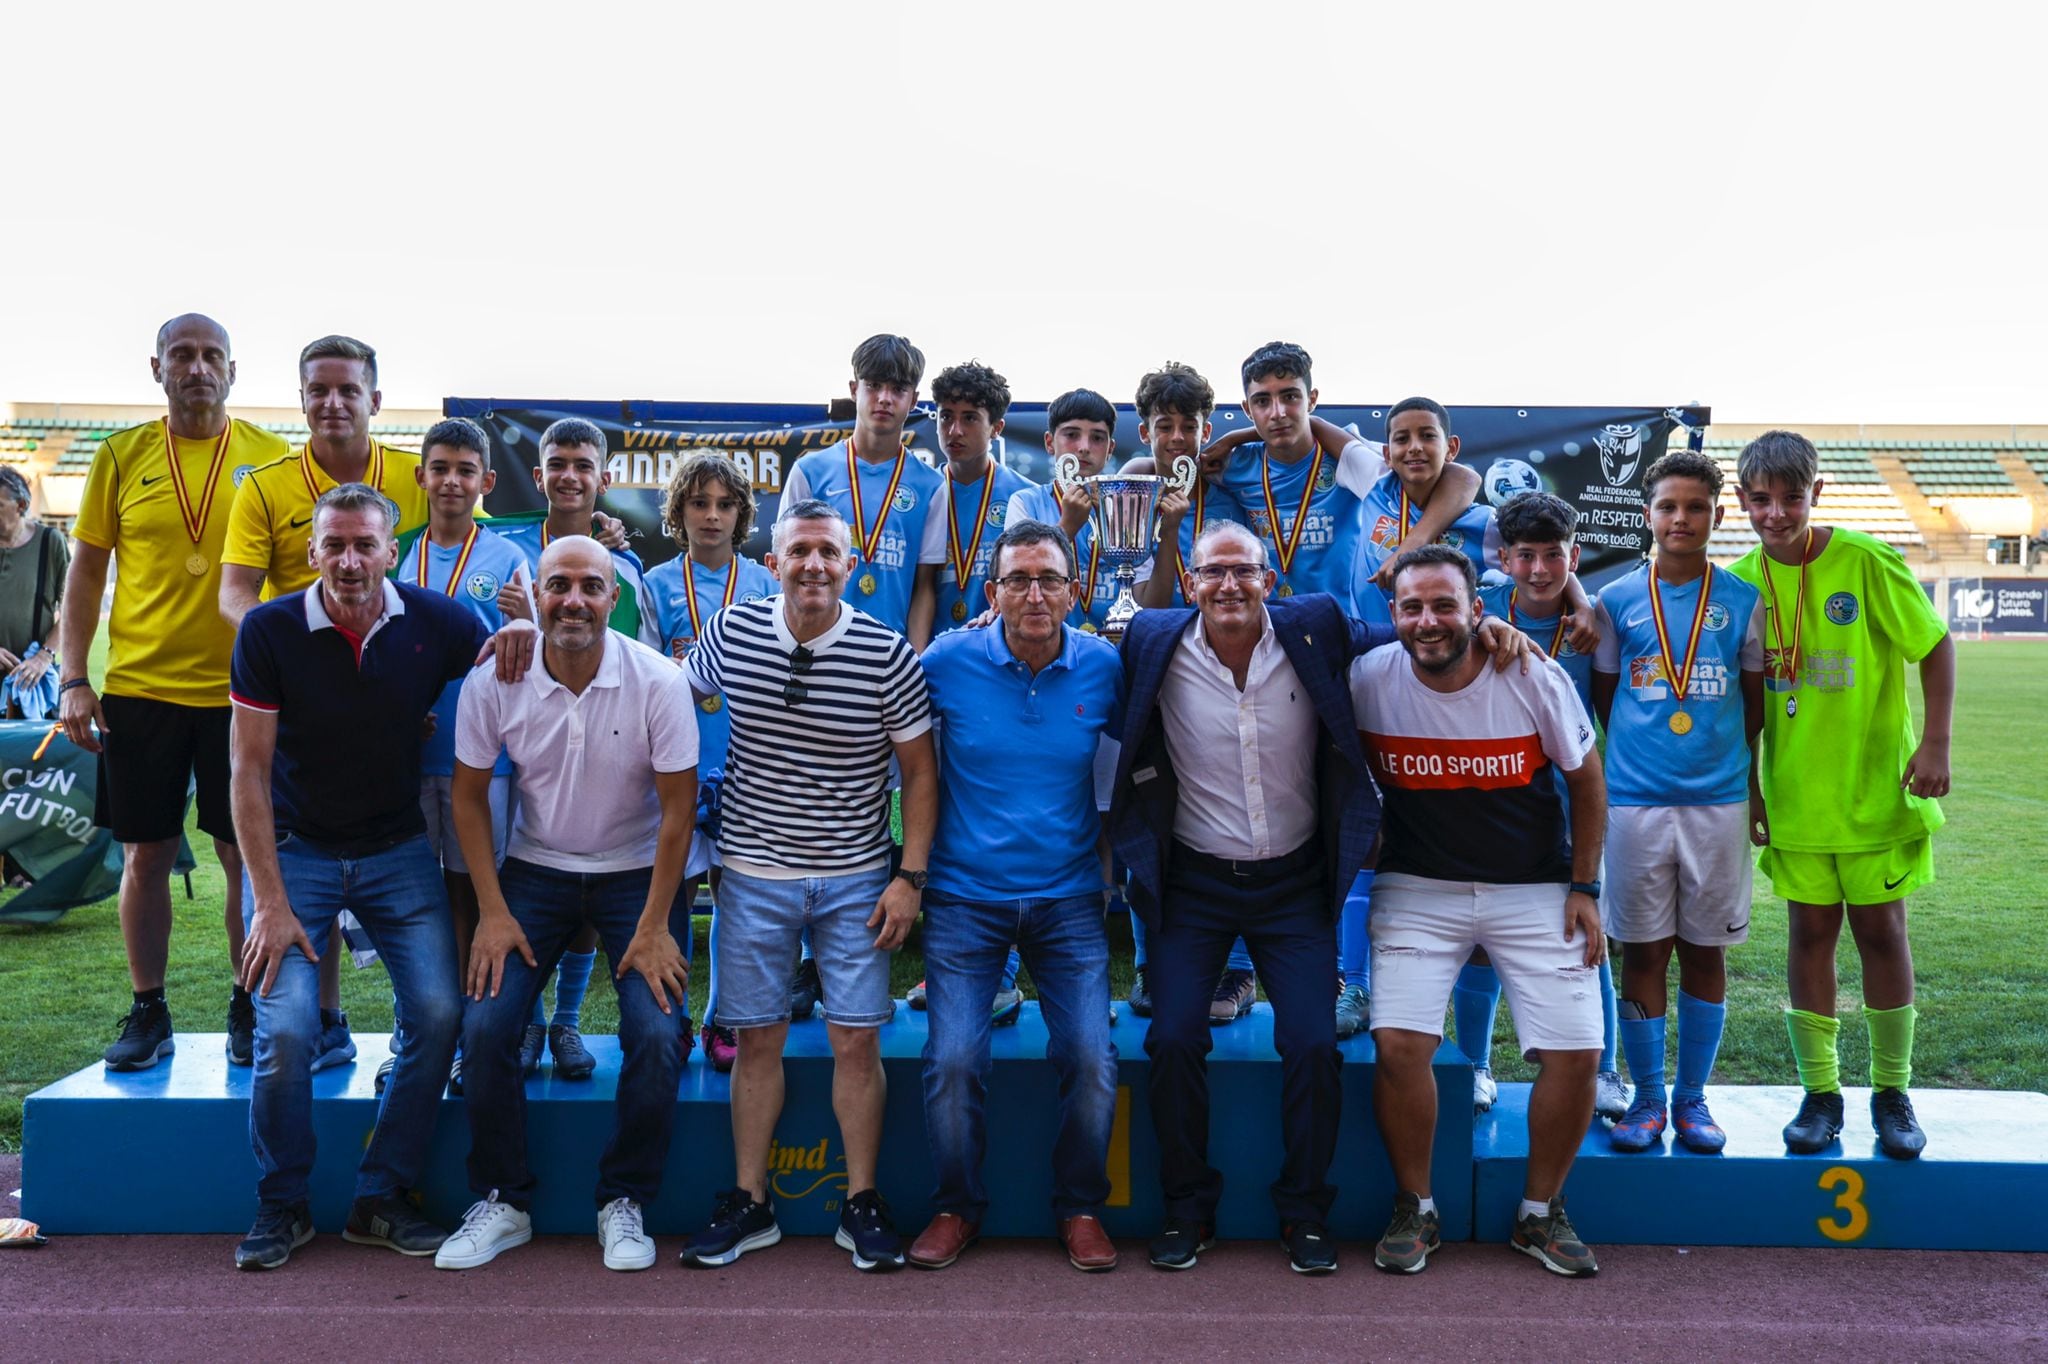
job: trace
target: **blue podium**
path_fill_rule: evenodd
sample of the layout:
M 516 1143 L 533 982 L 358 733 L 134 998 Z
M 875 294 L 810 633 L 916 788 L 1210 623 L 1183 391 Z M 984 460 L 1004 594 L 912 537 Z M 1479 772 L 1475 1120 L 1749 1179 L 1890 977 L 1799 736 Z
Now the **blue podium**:
M 219 1034 L 179 1034 L 177 1055 L 149 1071 L 120 1075 L 92 1065 L 29 1096 L 24 1111 L 24 1214 L 56 1233 L 239 1232 L 253 1219 L 256 1171 L 248 1140 L 249 1069 L 228 1066 Z M 1279 1072 L 1268 1007 L 1260 1003 L 1249 1018 L 1213 1031 L 1211 1160 L 1226 1176 L 1218 1233 L 1230 1238 L 1268 1238 L 1279 1230 L 1267 1190 L 1280 1165 Z M 995 1030 L 988 1119 L 989 1236 L 1034 1236 L 1052 1233 L 1050 1156 L 1057 1117 L 1057 1082 L 1045 1057 L 1047 1034 L 1033 1002 L 1016 1026 Z M 540 1184 L 532 1210 L 537 1231 L 584 1234 L 594 1229 L 596 1160 L 612 1129 L 619 1056 L 615 1038 L 586 1039 L 600 1065 L 589 1082 L 557 1082 L 547 1066 L 527 1083 L 530 1153 Z M 844 1156 L 830 1106 L 830 1056 L 822 1021 L 792 1026 L 786 1058 L 787 1098 L 771 1157 L 771 1185 L 780 1223 L 793 1234 L 830 1235 L 846 1190 Z M 668 1235 L 697 1229 L 708 1216 L 717 1191 L 733 1183 L 727 1077 L 714 1072 L 699 1052 L 685 1068 L 663 1193 L 648 1210 L 649 1228 Z M 902 1007 L 880 1034 L 889 1094 L 879 1186 L 906 1234 L 915 1234 L 933 1210 L 920 1077 L 927 1016 Z M 1118 1113 L 1109 1159 L 1113 1193 L 1104 1220 L 1114 1236 L 1149 1237 L 1163 1218 L 1147 1093 L 1146 1022 L 1121 1011 L 1113 1036 L 1120 1054 Z M 356 1163 L 377 1113 L 372 1079 L 389 1039 L 359 1034 L 356 1062 L 315 1076 L 314 1216 L 321 1229 L 338 1229 L 346 1214 Z M 1343 1240 L 1372 1239 L 1383 1229 L 1395 1189 L 1372 1115 L 1370 1039 L 1344 1042 L 1344 1112 L 1333 1182 L 1341 1188 L 1331 1228 Z M 1448 1044 L 1434 1062 L 1441 1107 L 1434 1156 L 1445 1236 L 1465 1240 L 1472 1232 L 1470 1068 Z M 470 1133 L 462 1099 L 444 1099 L 421 1192 L 429 1213 L 452 1224 L 471 1200 L 464 1168 Z

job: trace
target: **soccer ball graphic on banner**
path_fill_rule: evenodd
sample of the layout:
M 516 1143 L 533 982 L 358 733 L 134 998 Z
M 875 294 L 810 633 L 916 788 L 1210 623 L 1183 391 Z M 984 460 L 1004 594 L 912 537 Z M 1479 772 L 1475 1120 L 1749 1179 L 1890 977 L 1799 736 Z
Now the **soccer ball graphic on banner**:
M 1529 462 L 1515 458 L 1496 459 L 1488 468 L 1483 479 L 1484 491 L 1489 502 L 1497 508 L 1503 507 L 1515 498 L 1526 493 L 1543 491 L 1541 476 Z

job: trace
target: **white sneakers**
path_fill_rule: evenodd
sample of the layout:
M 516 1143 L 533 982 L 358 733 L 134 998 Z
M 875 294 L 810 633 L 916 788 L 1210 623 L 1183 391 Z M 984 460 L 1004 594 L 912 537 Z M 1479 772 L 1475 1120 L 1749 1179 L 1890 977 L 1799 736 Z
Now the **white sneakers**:
M 435 1254 L 435 1266 L 441 1269 L 468 1269 L 487 1264 L 503 1251 L 527 1244 L 532 1238 L 531 1218 L 528 1213 L 498 1201 L 497 1191 L 493 1190 L 488 1198 L 472 1205 L 465 1214 L 460 1226 L 450 1235 Z
M 656 1250 L 654 1242 L 644 1231 L 641 1206 L 629 1198 L 620 1197 L 605 1205 L 598 1213 L 597 1232 L 606 1268 L 617 1271 L 638 1271 L 650 1268 L 655 1264 Z
M 480 1267 L 496 1258 L 501 1252 L 529 1243 L 533 1235 L 530 1214 L 498 1201 L 495 1189 L 488 1198 L 471 1206 L 460 1224 L 435 1253 L 436 1268 L 458 1270 Z M 629 1198 L 620 1197 L 607 1204 L 598 1214 L 597 1232 L 606 1268 L 618 1271 L 637 1271 L 653 1267 L 657 1248 L 644 1229 L 641 1206 Z

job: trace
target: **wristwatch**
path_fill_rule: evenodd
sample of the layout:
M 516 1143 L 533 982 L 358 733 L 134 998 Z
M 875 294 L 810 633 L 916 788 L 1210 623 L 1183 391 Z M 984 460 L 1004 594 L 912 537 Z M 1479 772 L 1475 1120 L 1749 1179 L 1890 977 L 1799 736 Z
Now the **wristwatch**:
M 907 868 L 898 870 L 895 874 L 896 879 L 902 879 L 908 881 L 912 887 L 920 893 L 925 890 L 928 880 L 928 873 L 924 870 L 912 870 Z
M 1587 882 L 1571 882 L 1569 888 L 1571 892 L 1582 893 L 1595 900 L 1599 899 L 1602 887 L 1599 880 Z

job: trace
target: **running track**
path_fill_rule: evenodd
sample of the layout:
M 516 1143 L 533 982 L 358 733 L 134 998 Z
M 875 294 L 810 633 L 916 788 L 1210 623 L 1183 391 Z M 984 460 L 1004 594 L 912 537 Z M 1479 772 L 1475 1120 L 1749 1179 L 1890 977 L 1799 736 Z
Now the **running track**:
M 1604 1272 L 1592 1282 L 1562 1281 L 1497 1245 L 1448 1245 L 1426 1273 L 1409 1280 L 1372 1272 L 1367 1247 L 1347 1245 L 1339 1274 L 1314 1281 L 1291 1274 L 1276 1243 L 1225 1243 L 1185 1274 L 1153 1272 L 1130 1242 L 1117 1272 L 1083 1277 L 1048 1242 L 987 1242 L 945 1272 L 860 1276 L 828 1241 L 795 1239 L 718 1272 L 679 1269 L 670 1237 L 655 1270 L 628 1276 L 603 1271 L 593 1238 L 543 1238 L 481 1270 L 453 1274 L 324 1234 L 268 1276 L 231 1270 L 232 1237 L 62 1237 L 42 1249 L 0 1253 L 0 1345 L 8 1359 L 219 1359 L 259 1354 L 303 1363 L 371 1357 L 876 1360 L 1255 1359 L 1774 1359 L 1803 1357 L 1960 1360 L 2048 1358 L 2048 1255 L 1598 1246 Z M 20 1157 L 0 1155 L 0 1215 L 13 1215 Z

